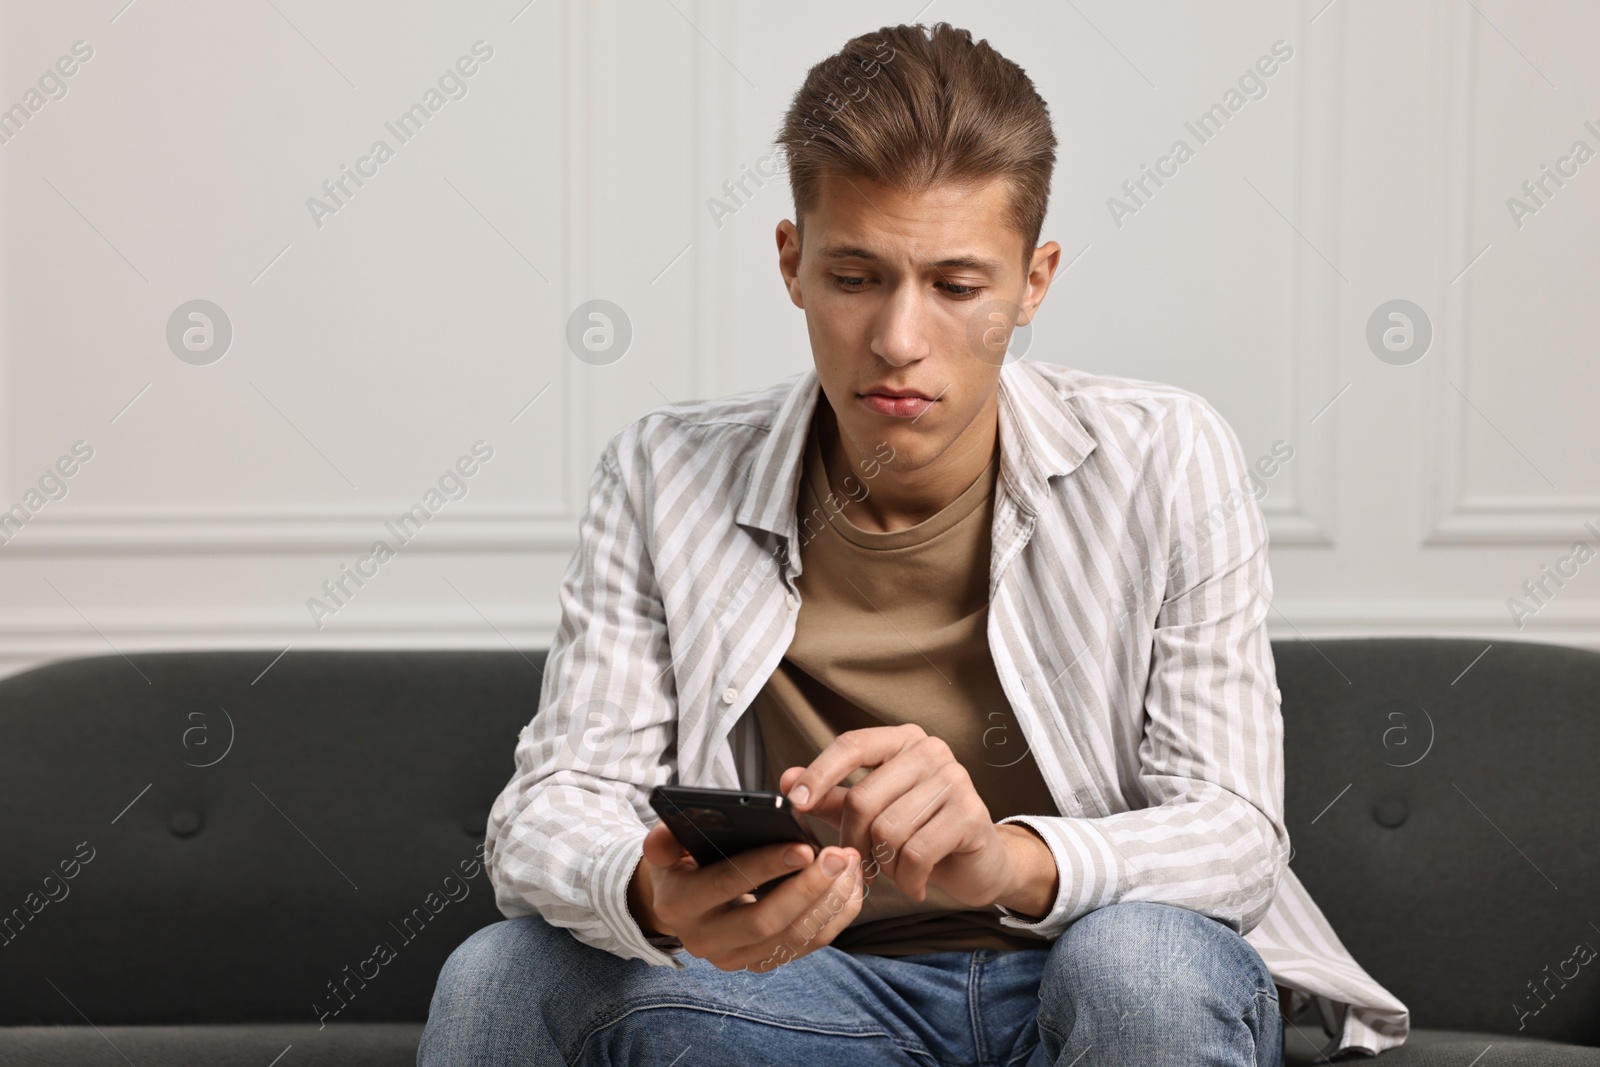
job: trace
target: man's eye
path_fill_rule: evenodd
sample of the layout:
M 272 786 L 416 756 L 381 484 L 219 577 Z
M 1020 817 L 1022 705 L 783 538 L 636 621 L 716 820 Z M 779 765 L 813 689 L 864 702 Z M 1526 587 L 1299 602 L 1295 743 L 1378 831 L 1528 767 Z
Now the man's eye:
M 962 300 L 973 299 L 983 291 L 981 287 L 960 285 L 955 283 L 941 282 L 937 284 L 945 288 L 952 298 Z M 869 280 L 863 277 L 832 276 L 835 287 L 843 291 L 852 292 L 862 291 Z

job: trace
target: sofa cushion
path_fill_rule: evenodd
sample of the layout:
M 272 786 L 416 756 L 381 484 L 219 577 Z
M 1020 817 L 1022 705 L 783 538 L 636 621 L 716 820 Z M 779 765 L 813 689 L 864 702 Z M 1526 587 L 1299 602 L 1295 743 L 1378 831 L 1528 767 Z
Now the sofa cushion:
M 1600 652 L 1530 643 L 1454 639 L 1347 639 L 1273 643 L 1285 725 L 1286 813 L 1294 852 L 1290 864 L 1357 961 L 1411 1009 L 1413 1026 L 1543 1038 L 1600 1046 L 1600 961 L 1580 945 L 1600 949 L 1600 778 L 1594 763 L 1600 748 Z
M 423 1024 L 369 1024 L 329 1023 L 324 1030 L 308 1024 L 249 1024 L 94 1028 L 85 1026 L 0 1028 L 0 1064 L 26 1064 L 30 1067 L 122 1067 L 126 1062 L 159 1063 L 173 1067 L 270 1067 L 280 1055 L 284 1067 L 414 1067 Z M 1384 1067 L 1539 1067 L 1600 1067 L 1600 1050 L 1559 1045 L 1531 1039 L 1450 1031 L 1414 1030 L 1406 1044 L 1371 1061 Z M 1315 1036 L 1289 1030 L 1285 1042 L 1286 1067 L 1318 1063 Z
M 126 1067 L 127 1063 L 190 1067 L 415 1067 L 422 1026 L 418 1023 L 330 1023 L 321 1028 L 316 1024 L 201 1024 L 186 1026 L 108 1027 L 77 1026 L 0 1028 L 0 1063 L 31 1067 Z
M 489 806 L 513 771 L 513 745 L 536 708 L 544 655 L 530 652 L 303 652 L 295 648 L 265 671 L 275 652 L 117 655 L 52 664 L 0 682 L 0 825 L 5 827 L 0 866 L 0 945 L 0 1024 L 124 1025 L 192 1022 L 422 1021 L 444 958 L 473 931 L 501 918 L 479 860 Z
M 1377 1067 L 1600 1067 L 1600 1050 L 1527 1038 L 1460 1031 L 1413 1029 L 1405 1044 L 1385 1052 L 1373 1059 L 1358 1055 L 1349 1055 L 1335 1062 L 1354 1064 L 1372 1063 Z M 1314 1033 L 1302 1029 L 1298 1032 L 1291 1028 L 1285 1035 L 1285 1066 L 1296 1067 L 1328 1062 L 1317 1057 L 1321 1042 L 1320 1029 Z

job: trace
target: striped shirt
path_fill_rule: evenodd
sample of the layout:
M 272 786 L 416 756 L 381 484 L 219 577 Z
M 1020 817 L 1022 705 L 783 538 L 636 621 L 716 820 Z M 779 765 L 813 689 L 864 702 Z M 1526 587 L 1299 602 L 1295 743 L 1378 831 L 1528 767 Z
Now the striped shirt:
M 1356 1046 L 1375 1053 L 1405 1041 L 1409 1011 L 1354 961 L 1291 869 L 1283 806 L 1282 721 L 1266 618 L 1272 591 L 1265 520 L 1250 490 L 1246 462 L 1232 429 L 1207 401 L 1180 387 L 1018 360 L 1001 367 L 998 390 L 1000 465 L 993 510 L 988 640 L 996 672 L 1059 812 L 1009 817 L 1041 835 L 1058 865 L 1059 889 L 1050 911 L 1034 922 L 997 904 L 1004 924 L 1055 938 L 1084 913 L 1121 901 L 1167 902 L 1216 918 L 1247 937 L 1296 1007 L 1314 1004 L 1333 1052 Z M 761 740 L 744 713 L 785 654 L 797 627 L 797 501 L 807 432 L 821 392 L 814 368 L 757 391 L 654 408 L 611 437 L 593 474 L 577 552 L 560 585 L 561 621 L 546 660 L 538 712 L 517 738 L 514 775 L 492 805 L 485 858 L 502 914 L 537 914 L 593 947 L 656 965 L 683 966 L 676 956 L 650 944 L 629 911 L 628 891 L 653 814 L 647 795 L 659 783 L 741 788 L 756 782 Z

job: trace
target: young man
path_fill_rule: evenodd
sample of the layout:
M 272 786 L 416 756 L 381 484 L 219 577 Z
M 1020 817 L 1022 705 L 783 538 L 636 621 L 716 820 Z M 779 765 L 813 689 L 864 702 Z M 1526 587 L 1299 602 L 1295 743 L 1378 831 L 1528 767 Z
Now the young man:
M 1381 1050 L 1405 1040 L 1408 1012 L 1352 960 L 1286 864 L 1280 701 L 1265 623 L 1271 591 L 1265 526 L 1235 434 L 1209 404 L 1185 389 L 1005 358 L 1011 329 L 1032 320 L 1060 263 L 1057 243 L 1038 244 L 1056 148 L 1046 107 L 1022 71 L 964 30 L 895 26 L 858 38 L 809 73 L 783 128 L 797 217 L 777 227 L 779 271 L 808 328 L 816 367 L 756 393 L 654 409 L 612 437 L 595 472 L 536 715 L 516 744 L 516 772 L 490 814 L 486 861 L 505 920 L 478 932 L 454 953 L 439 979 L 419 1063 L 696 1063 L 1279 1064 L 1286 1011 L 1316 1004 L 1333 1049 Z M 782 790 L 827 847 L 771 845 L 698 869 L 647 806 L 648 791 L 665 783 Z M 793 872 L 759 900 L 751 888 Z

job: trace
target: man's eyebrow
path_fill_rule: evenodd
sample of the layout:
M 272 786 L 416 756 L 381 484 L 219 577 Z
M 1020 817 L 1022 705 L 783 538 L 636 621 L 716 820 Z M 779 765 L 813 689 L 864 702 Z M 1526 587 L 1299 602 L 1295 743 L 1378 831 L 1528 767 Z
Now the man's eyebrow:
M 976 256 L 952 256 L 924 265 L 938 270 L 949 269 L 969 269 L 995 274 L 1001 273 L 1001 266 L 998 261 Z M 826 260 L 855 259 L 878 263 L 881 259 L 875 253 L 861 247 L 844 245 L 829 245 L 822 248 L 819 253 L 820 257 Z

